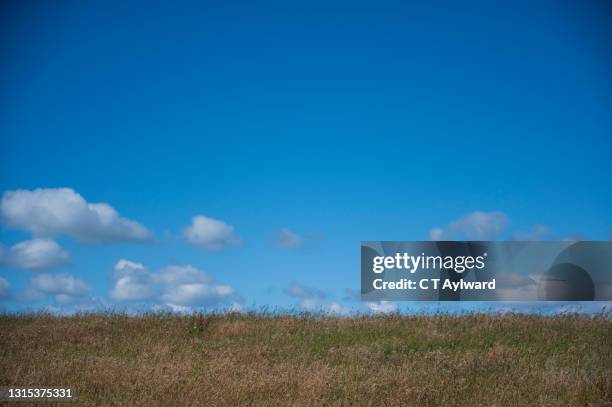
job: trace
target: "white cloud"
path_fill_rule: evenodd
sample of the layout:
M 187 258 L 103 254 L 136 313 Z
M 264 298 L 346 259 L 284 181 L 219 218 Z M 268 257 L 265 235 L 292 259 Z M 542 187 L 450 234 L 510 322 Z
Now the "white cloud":
M 395 302 L 385 301 L 371 301 L 361 302 L 361 294 L 359 290 L 355 289 L 347 288 L 345 291 L 345 300 L 353 302 L 358 304 L 358 310 L 361 312 L 367 312 L 375 314 L 380 314 L 393 313 L 398 311 L 398 307 Z
M 222 285 L 215 285 L 200 283 L 192 283 L 186 284 L 173 285 L 166 288 L 161 296 L 162 300 L 178 304 L 203 304 L 210 305 L 215 304 L 232 295 L 234 291 L 231 287 Z
M 338 316 L 348 316 L 356 311 L 351 308 L 332 301 L 326 301 L 327 295 L 326 293 L 318 289 L 302 285 L 295 282 L 282 291 L 288 296 L 300 299 L 299 303 L 297 305 L 298 309 L 307 312 Z
M 33 190 L 24 190 L 6 191 L 3 195 L 0 207 L 0 214 L 4 223 L 9 227 L 21 229 L 31 232 L 35 237 L 50 237 L 60 235 L 68 235 L 81 242 L 94 243 L 125 241 L 146 241 L 151 239 L 151 234 L 144 226 L 134 221 L 121 217 L 115 209 L 106 203 L 88 203 L 82 196 L 72 189 L 68 188 L 54 188 L 46 189 L 40 188 Z
M 544 224 L 537 224 L 532 226 L 531 230 L 527 232 L 517 232 L 513 235 L 513 239 L 519 241 L 543 241 L 552 240 L 569 241 L 571 242 L 585 240 L 584 236 L 578 233 L 574 233 L 563 236 L 555 234 L 549 226 Z
M 320 299 L 314 298 L 306 298 L 299 302 L 299 308 L 306 311 L 313 312 L 320 311 L 323 303 Z
M 190 265 L 169 265 L 158 272 L 155 279 L 161 284 L 169 286 L 175 286 L 183 284 L 191 284 L 196 283 L 207 284 L 212 283 L 213 277 L 205 273 Z
M 168 266 L 156 272 L 149 270 L 141 264 L 122 259 L 116 264 L 113 274 L 116 283 L 109 293 L 112 299 L 120 301 L 130 301 L 147 300 L 163 302 L 167 305 L 172 304 L 177 306 L 198 305 L 214 305 L 227 301 L 236 297 L 235 289 L 226 285 L 215 284 L 213 277 L 189 265 L 182 266 L 176 265 Z
M 68 264 L 70 261 L 70 254 L 52 239 L 46 238 L 37 238 L 30 240 L 21 242 L 16 244 L 6 251 L 0 260 L 3 264 L 29 270 L 37 270 L 48 269 Z
M 398 307 L 395 303 L 388 301 L 379 301 L 361 302 L 361 295 L 355 290 L 347 289 L 345 299 L 355 305 L 351 306 L 335 302 L 326 300 L 328 296 L 322 291 L 318 289 L 302 285 L 294 282 L 284 290 L 285 294 L 301 300 L 297 305 L 300 310 L 312 313 L 318 313 L 337 316 L 348 316 L 358 314 L 363 312 L 377 314 L 384 314 L 393 313 L 398 311 Z
M 182 315 L 193 313 L 193 309 L 191 307 L 168 303 L 169 304 L 164 304 L 173 312 L 179 314 L 184 314 Z
M 325 310 L 327 314 L 338 316 L 346 316 L 350 315 L 354 313 L 353 309 L 349 307 L 334 302 L 327 305 Z
M 10 285 L 8 281 L 0 276 L 0 300 L 4 300 L 8 298 L 9 298 L 10 289 Z
M 548 240 L 555 239 L 551 229 L 548 225 L 540 224 L 535 224 L 529 232 L 518 232 L 514 234 L 514 240 L 527 241 L 537 241 Z
M 283 228 L 277 233 L 276 240 L 277 245 L 284 248 L 298 248 L 303 246 L 304 242 L 300 236 L 286 228 Z
M 429 233 L 430 237 L 430 240 L 435 241 L 443 240 L 444 236 L 444 230 L 440 228 L 432 228 Z
M 220 250 L 227 246 L 240 243 L 240 238 L 235 234 L 233 226 L 222 221 L 210 218 L 202 215 L 199 215 L 192 218 L 192 223 L 184 229 L 183 233 L 188 242 L 205 250 Z
M 198 308 L 176 304 L 170 303 L 166 303 L 162 304 L 155 304 L 150 308 L 155 312 L 160 312 L 173 313 L 181 315 L 187 315 L 199 312 Z M 215 308 L 215 312 L 234 313 L 243 313 L 244 311 L 243 307 L 239 302 L 234 302 L 224 307 L 220 308 Z
M 87 302 L 91 300 L 89 296 L 90 288 L 84 281 L 66 274 L 53 275 L 45 274 L 39 274 L 31 279 L 29 283 L 26 298 L 33 300 L 39 300 L 44 299 L 50 296 L 54 297 L 55 301 L 61 304 L 69 304 L 74 303 Z
M 244 312 L 244 308 L 240 303 L 236 302 L 233 303 L 227 307 L 227 312 L 236 313 L 242 313 Z
M 395 303 L 387 301 L 379 301 L 377 302 L 367 302 L 366 305 L 371 312 L 377 314 L 384 314 L 396 312 L 399 309 Z
M 323 291 L 294 282 L 283 291 L 286 295 L 296 298 L 309 299 L 323 299 L 327 297 L 327 296 Z
M 351 308 L 335 302 L 327 302 L 314 298 L 307 298 L 299 302 L 299 309 L 306 312 L 313 313 L 318 313 L 333 316 L 346 316 L 350 315 L 356 311 Z
M 122 301 L 148 300 L 156 297 L 158 293 L 154 284 L 153 284 L 151 272 L 145 269 L 144 265 L 126 260 L 120 259 L 114 268 L 113 277 L 116 279 L 115 284 L 110 293 L 110 297 L 115 300 Z
M 496 211 L 492 212 L 484 212 L 479 211 L 470 213 L 448 224 L 446 228 L 434 228 L 430 230 L 430 240 L 451 240 L 455 239 L 478 240 L 493 240 L 499 237 L 506 229 L 509 224 L 509 219 L 504 213 Z
M 539 297 L 538 292 L 541 281 L 541 276 L 533 275 L 528 276 L 512 272 L 501 272 L 496 275 L 496 279 L 499 287 L 495 290 L 495 294 L 498 300 L 519 300 L 523 301 L 528 300 L 534 300 Z

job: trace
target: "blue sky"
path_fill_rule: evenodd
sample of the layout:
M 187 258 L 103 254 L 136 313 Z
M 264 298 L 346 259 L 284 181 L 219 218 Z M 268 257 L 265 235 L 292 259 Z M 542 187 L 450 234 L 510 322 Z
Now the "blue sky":
M 459 3 L 451 2 L 410 3 L 318 2 L 291 4 L 284 2 L 134 2 L 109 6 L 100 2 L 67 2 L 8 6 L 1 15 L 0 76 L 0 187 L 3 194 L 1 235 L 5 309 L 91 305 L 204 306 L 355 306 L 346 290 L 359 288 L 359 242 L 363 240 L 428 240 L 432 229 L 444 228 L 447 238 L 564 238 L 609 239 L 612 229 L 611 155 L 612 105 L 610 8 L 603 2 L 544 2 Z M 120 280 L 139 289 L 141 301 L 111 294 Z M 108 223 L 86 204 L 107 203 L 119 214 Z M 205 219 L 190 238 L 184 233 L 197 215 Z M 203 289 L 189 298 L 181 281 Z M 147 231 L 140 234 L 121 219 L 136 222 Z M 36 255 L 40 266 L 33 269 L 25 257 Z M 68 204 L 78 196 L 85 201 L 78 209 Z M 57 214 L 66 215 L 61 224 L 49 222 Z M 31 208 L 25 215 L 11 212 L 15 208 Z M 15 245 L 39 238 L 38 245 Z

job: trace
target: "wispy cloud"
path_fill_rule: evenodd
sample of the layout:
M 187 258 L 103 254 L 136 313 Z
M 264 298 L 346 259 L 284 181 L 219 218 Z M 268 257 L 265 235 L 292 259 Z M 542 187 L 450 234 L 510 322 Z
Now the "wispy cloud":
M 514 240 L 527 241 L 534 241 L 549 240 L 554 239 L 554 235 L 551 229 L 548 225 L 542 224 L 537 224 L 532 226 L 531 230 L 524 232 L 516 232 L 513 236 Z
M 324 291 L 311 287 L 300 284 L 296 282 L 293 282 L 286 288 L 283 291 L 285 294 L 291 297 L 303 299 L 324 299 L 328 296 Z
M 286 228 L 284 228 L 277 232 L 275 241 L 278 246 L 289 249 L 293 249 L 302 247 L 304 243 L 304 239 L 302 237 Z
M 493 240 L 501 236 L 505 231 L 509 224 L 509 219 L 507 215 L 500 211 L 489 212 L 475 211 L 467 214 L 456 220 L 451 222 L 445 228 L 434 228 L 430 230 L 429 235 L 431 240 L 452 240 L 456 239 L 477 240 Z

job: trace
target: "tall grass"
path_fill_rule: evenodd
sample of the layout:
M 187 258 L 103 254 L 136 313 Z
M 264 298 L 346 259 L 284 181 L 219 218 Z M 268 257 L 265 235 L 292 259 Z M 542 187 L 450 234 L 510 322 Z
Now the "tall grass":
M 612 319 L 604 315 L 592 318 L 569 315 L 550 317 L 521 315 L 401 316 L 338 318 L 312 315 L 250 314 L 200 314 L 182 317 L 168 314 L 132 316 L 111 313 L 103 315 L 79 315 L 68 317 L 45 315 L 4 315 L 0 317 L 0 385 L 31 386 L 65 386 L 75 388 L 79 404 L 168 405 L 545 405 L 612 405 Z

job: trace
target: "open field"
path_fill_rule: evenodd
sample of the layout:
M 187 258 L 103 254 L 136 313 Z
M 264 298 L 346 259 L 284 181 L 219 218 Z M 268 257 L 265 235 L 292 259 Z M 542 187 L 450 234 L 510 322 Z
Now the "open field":
M 40 315 L 0 316 L 0 385 L 37 386 L 69 386 L 76 389 L 78 404 L 171 405 L 472 405 L 612 405 L 612 321 L 609 317 L 587 318 L 575 316 L 542 317 L 534 316 L 390 316 L 341 319 L 331 317 L 251 315 L 184 316 L 156 315 L 137 317 L 110 314 L 61 317 Z

